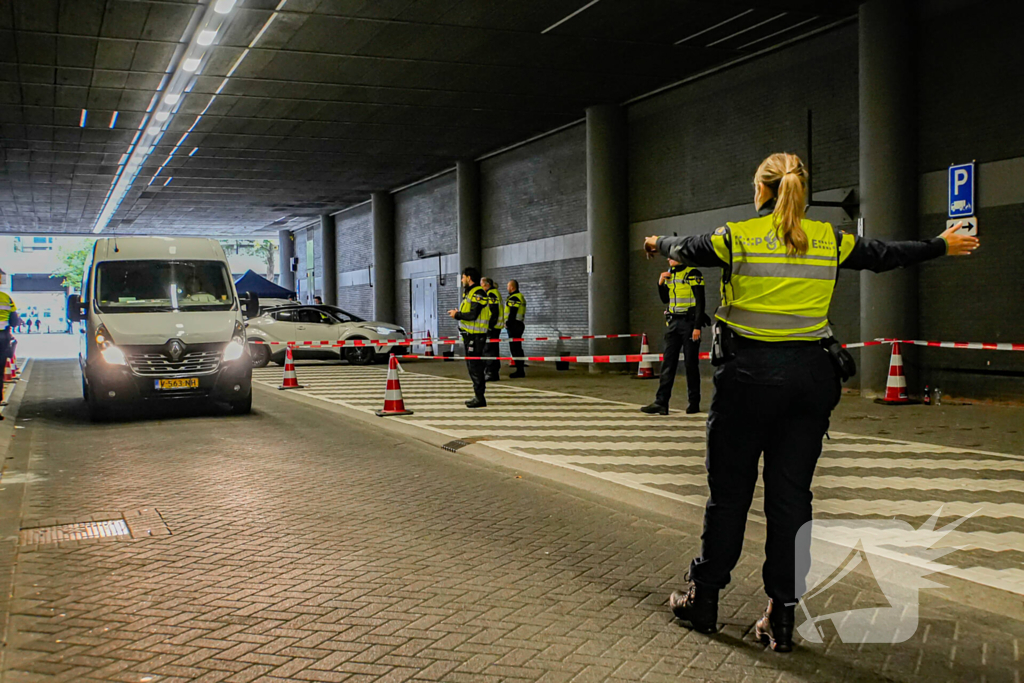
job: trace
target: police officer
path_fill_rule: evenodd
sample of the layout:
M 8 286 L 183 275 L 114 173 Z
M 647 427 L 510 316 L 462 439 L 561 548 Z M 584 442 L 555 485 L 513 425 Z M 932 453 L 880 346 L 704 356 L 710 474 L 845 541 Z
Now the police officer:
M 909 266 L 945 255 L 969 255 L 978 245 L 977 238 L 959 234 L 957 224 L 932 240 L 891 242 L 855 237 L 834 229 L 830 224 L 805 219 L 808 171 L 796 155 L 774 153 L 760 164 L 754 177 L 756 218 L 718 228 L 713 234 L 684 237 L 648 237 L 644 245 L 649 257 L 657 253 L 688 265 L 723 268 L 722 303 L 717 312 L 713 343 L 715 391 L 707 419 L 707 466 L 710 494 L 705 511 L 701 553 L 690 565 L 688 590 L 674 592 L 668 601 L 676 616 L 704 633 L 716 631 L 718 592 L 727 585 L 741 552 L 746 518 L 758 478 L 758 462 L 763 452 L 764 510 L 768 525 L 762 576 L 769 600 L 766 612 L 755 626 L 757 635 L 775 651 L 791 651 L 795 604 L 804 592 L 810 560 L 809 540 L 797 546 L 797 531 L 811 519 L 811 481 L 831 412 L 840 399 L 841 377 L 852 374 L 852 360 L 832 337 L 827 316 L 839 268 L 879 272 Z
M 500 335 L 505 323 L 504 317 L 505 313 L 501 297 L 492 279 L 488 277 L 482 277 L 481 283 L 490 303 L 491 316 L 485 355 L 495 359 L 486 362 L 485 380 L 489 382 L 500 380 L 500 363 L 497 359 L 500 355 Z
M 700 409 L 700 374 L 698 362 L 701 337 L 701 328 L 705 323 L 705 301 L 703 276 L 699 270 L 669 259 L 670 271 L 663 272 L 659 279 L 659 292 L 662 302 L 668 304 L 666 315 L 666 329 L 659 387 L 654 403 L 640 409 L 645 413 L 667 415 L 681 349 L 683 352 L 687 379 L 688 399 L 687 414 L 697 413 Z
M 459 328 L 463 339 L 466 355 L 470 357 L 481 357 L 485 355 L 485 346 L 490 326 L 491 314 L 490 301 L 480 285 L 480 272 L 471 266 L 464 269 L 461 279 L 464 290 L 464 294 L 458 310 L 449 310 L 448 315 L 459 322 Z M 484 360 L 467 360 L 468 372 L 474 388 L 475 398 L 466 401 L 467 408 L 479 408 L 486 407 L 485 392 L 485 373 Z
M 524 296 L 519 290 L 519 282 L 513 279 L 508 282 L 507 287 L 508 295 L 505 305 L 505 327 L 510 339 L 521 339 L 525 332 L 526 301 Z M 525 356 L 522 343 L 517 341 L 509 341 L 510 356 L 521 358 Z M 525 377 L 525 361 L 517 360 L 513 362 L 515 370 L 508 376 L 512 379 Z
M 8 293 L 0 291 L 0 400 L 2 400 L 4 387 L 3 376 L 7 360 L 10 356 L 13 339 L 11 322 L 17 319 L 16 306 L 14 301 Z M 0 269 L 0 283 L 6 280 L 6 274 Z M 0 413 L 0 420 L 4 419 Z

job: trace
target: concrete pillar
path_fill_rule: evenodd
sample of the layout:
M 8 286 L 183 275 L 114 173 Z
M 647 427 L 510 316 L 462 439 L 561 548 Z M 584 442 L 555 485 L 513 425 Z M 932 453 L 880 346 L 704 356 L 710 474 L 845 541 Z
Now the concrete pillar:
M 629 319 L 627 151 L 627 123 L 625 111 L 617 105 L 601 105 L 587 108 L 586 115 L 587 189 L 587 233 L 591 267 L 589 278 L 589 329 L 591 334 L 624 333 L 628 331 Z M 591 353 L 624 353 L 627 346 L 620 342 L 591 340 Z M 606 365 L 592 365 L 594 371 L 621 369 Z
M 279 270 L 280 274 L 279 285 L 294 292 L 295 288 L 295 273 L 291 271 L 291 259 L 295 256 L 294 239 L 290 230 L 279 230 Z
M 392 323 L 396 323 L 395 284 L 395 242 L 394 197 L 389 191 L 373 192 L 371 206 L 371 217 L 373 229 L 373 278 L 374 320 Z
M 887 240 L 910 240 L 918 238 L 918 185 L 915 114 L 916 81 L 914 71 L 914 9 L 911 0 L 870 0 L 859 7 L 859 86 L 860 204 L 866 237 Z M 918 270 L 914 267 L 881 274 L 865 272 L 861 275 L 861 338 L 885 337 L 916 338 L 918 323 Z M 861 353 L 861 387 L 869 393 L 885 391 L 889 354 L 876 348 Z
M 480 174 L 478 163 L 473 160 L 459 160 L 457 164 L 457 207 L 459 272 L 471 265 L 483 271 L 482 257 L 481 236 L 482 229 L 481 222 Z
M 324 303 L 330 305 L 337 305 L 338 298 L 337 279 L 336 234 L 336 224 L 333 215 L 320 215 L 320 249 L 322 257 L 322 295 Z

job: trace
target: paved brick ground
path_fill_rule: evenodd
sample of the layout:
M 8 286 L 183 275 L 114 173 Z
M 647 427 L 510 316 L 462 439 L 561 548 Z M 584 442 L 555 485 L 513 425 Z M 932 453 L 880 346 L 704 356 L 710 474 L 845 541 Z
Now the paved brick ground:
M 664 526 L 623 506 L 598 504 L 567 489 L 376 432 L 332 414 L 262 391 L 252 417 L 185 415 L 101 425 L 86 422 L 73 363 L 37 363 L 19 417 L 14 452 L 31 457 L 24 527 L 42 519 L 77 521 L 109 511 L 159 509 L 172 536 L 42 547 L 19 554 L 3 681 L 569 681 L 1021 681 L 1023 625 L 925 597 L 921 627 L 913 640 L 894 646 L 842 644 L 831 633 L 826 645 L 804 647 L 788 658 L 765 652 L 746 632 L 762 603 L 757 556 L 746 556 L 724 601 L 723 613 L 741 624 L 709 638 L 675 623 L 664 605 L 696 547 L 695 531 Z M 851 586 L 837 600 L 866 601 L 873 595 Z

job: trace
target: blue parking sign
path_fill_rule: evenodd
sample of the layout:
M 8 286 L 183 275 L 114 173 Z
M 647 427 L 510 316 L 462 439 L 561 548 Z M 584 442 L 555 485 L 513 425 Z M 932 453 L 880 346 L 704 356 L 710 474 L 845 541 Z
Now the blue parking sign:
M 949 210 L 948 214 L 950 218 L 955 218 L 971 216 L 975 214 L 974 177 L 974 162 L 949 167 Z

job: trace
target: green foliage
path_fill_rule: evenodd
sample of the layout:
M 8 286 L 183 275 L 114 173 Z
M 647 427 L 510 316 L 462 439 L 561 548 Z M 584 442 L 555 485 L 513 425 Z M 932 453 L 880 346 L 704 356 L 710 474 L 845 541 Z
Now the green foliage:
M 220 241 L 226 253 L 231 253 L 256 256 L 263 259 L 267 267 L 267 279 L 273 279 L 275 273 L 277 246 L 273 240 L 247 240 L 221 239 Z
M 94 240 L 84 240 L 78 248 L 61 247 L 57 253 L 61 264 L 51 273 L 51 277 L 62 277 L 64 286 L 80 290 L 83 284 L 85 263 L 93 248 Z

